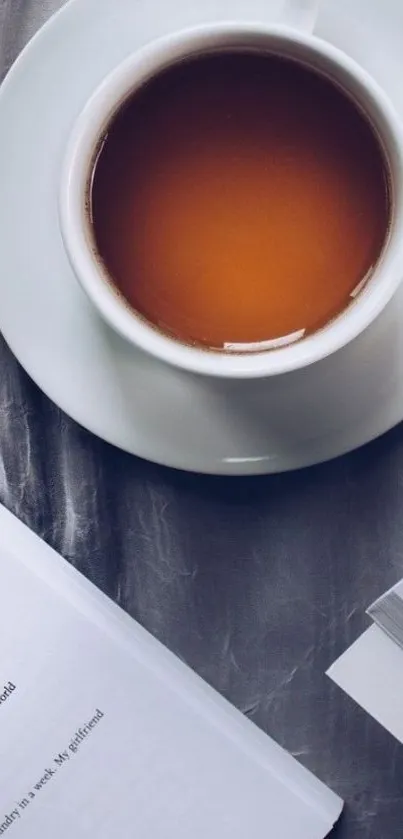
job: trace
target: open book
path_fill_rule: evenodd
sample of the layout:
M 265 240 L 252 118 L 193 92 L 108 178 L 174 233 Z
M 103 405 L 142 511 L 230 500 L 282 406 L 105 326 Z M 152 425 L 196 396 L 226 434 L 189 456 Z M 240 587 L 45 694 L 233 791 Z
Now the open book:
M 0 506 L 0 836 L 28 839 L 181 839 L 323 839 L 341 812 L 342 801 L 204 682 L 6 510 Z
M 403 684 L 403 579 L 377 599 L 366 611 L 374 622 L 336 661 L 328 670 L 328 675 L 366 711 L 403 744 L 403 721 L 402 706 Z

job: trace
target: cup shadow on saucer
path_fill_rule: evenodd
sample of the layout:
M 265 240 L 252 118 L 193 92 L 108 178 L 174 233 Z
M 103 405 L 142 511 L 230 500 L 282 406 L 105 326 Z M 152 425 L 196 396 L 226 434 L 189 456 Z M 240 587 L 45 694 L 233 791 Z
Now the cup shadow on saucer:
M 255 380 L 231 381 L 191 374 L 169 366 L 135 349 L 99 319 L 99 328 L 121 398 L 121 409 L 138 424 L 139 402 L 143 420 L 150 434 L 164 438 L 164 447 L 192 447 L 201 453 L 206 446 L 210 459 L 233 463 L 249 460 L 270 463 L 270 471 L 276 471 L 276 460 L 281 459 L 281 469 L 288 460 L 291 466 L 309 463 L 315 450 L 315 460 L 325 459 L 352 448 L 356 437 L 359 445 L 360 428 L 363 423 L 367 425 L 376 407 L 377 419 L 372 436 L 376 436 L 378 426 L 388 427 L 389 401 L 387 395 L 401 371 L 402 362 L 398 338 L 400 316 L 403 308 L 403 292 L 399 291 L 380 317 L 357 339 L 334 355 L 300 371 Z M 380 424 L 379 419 L 380 410 L 384 415 Z

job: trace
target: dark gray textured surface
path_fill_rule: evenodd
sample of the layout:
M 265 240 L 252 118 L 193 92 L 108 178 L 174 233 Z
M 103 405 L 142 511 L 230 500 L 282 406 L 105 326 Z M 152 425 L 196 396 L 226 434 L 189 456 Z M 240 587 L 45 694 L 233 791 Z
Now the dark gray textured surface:
M 346 813 L 334 836 L 340 839 L 403 839 L 403 749 L 323 675 L 326 668 L 368 624 L 363 612 L 368 603 L 403 575 L 403 430 L 401 426 L 376 443 L 338 461 L 296 474 L 254 479 L 218 479 L 181 474 L 139 461 L 104 444 L 76 426 L 40 393 L 14 360 L 5 344 L 0 342 L 0 500 L 183 659 L 346 799 Z M 3 74 L 31 34 L 62 3 L 57 0 L 0 0 L 0 66 Z

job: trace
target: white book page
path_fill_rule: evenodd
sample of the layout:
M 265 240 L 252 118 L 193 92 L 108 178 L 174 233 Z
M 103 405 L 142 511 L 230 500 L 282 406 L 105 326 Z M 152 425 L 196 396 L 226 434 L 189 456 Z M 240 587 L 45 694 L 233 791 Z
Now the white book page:
M 397 739 L 403 743 L 403 723 L 402 706 L 403 684 L 403 650 L 376 625 L 372 625 L 338 658 L 328 671 L 330 678 Z
M 271 740 L 264 735 L 22 525 L 0 507 L 0 835 L 28 839 L 95 839 L 133 839 L 207 839 L 239 839 L 274 836 L 278 839 L 322 839 L 340 814 L 341 801 Z

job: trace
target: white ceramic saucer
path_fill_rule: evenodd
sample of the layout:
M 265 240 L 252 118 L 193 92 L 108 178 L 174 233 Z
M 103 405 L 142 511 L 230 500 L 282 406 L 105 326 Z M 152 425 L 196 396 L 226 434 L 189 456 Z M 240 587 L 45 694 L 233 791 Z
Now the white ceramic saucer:
M 69 131 L 84 102 L 107 72 L 136 47 L 163 33 L 205 21 L 222 19 L 277 20 L 283 2 L 277 0 L 71 0 L 30 43 L 5 81 L 0 98 L 0 326 L 12 350 L 33 379 L 64 410 L 86 428 L 129 452 L 170 466 L 204 472 L 231 474 L 267 473 L 304 466 L 339 455 L 381 434 L 403 418 L 403 287 L 376 323 L 349 347 L 317 366 L 270 380 L 226 385 L 173 370 L 136 352 L 103 325 L 80 290 L 67 261 L 59 234 L 57 203 L 60 167 Z M 378 79 L 403 116 L 402 55 L 403 7 L 401 0 L 324 0 L 316 32 L 350 53 Z

